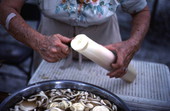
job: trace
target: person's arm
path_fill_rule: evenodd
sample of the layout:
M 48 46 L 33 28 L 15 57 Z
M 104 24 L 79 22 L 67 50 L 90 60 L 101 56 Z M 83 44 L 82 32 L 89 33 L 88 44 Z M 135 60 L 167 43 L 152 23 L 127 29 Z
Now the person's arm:
M 150 22 L 150 12 L 148 7 L 147 5 L 144 9 L 139 12 L 132 15 L 133 18 L 132 23 L 132 27 L 130 37 L 128 40 L 113 44 L 107 46 L 105 47 L 117 53 L 117 59 L 116 63 L 113 63 L 112 66 L 114 70 L 115 71 L 111 71 L 113 72 L 108 73 L 108 76 L 113 77 L 117 77 L 115 78 L 122 77 L 126 72 L 126 68 L 128 67 L 129 63 L 133 57 L 135 53 L 139 50 L 141 44 L 147 32 Z
M 49 62 L 55 62 L 67 56 L 69 52 L 69 48 L 63 43 L 67 43 L 71 40 L 58 34 L 53 35 L 50 37 L 43 35 L 38 32 L 30 27 L 19 14 L 24 3 L 24 0 L 1 0 L 0 3 L 0 22 L 13 37 L 18 40 L 22 42 L 28 46 L 34 49 L 35 51 L 39 52 L 43 59 L 47 60 Z M 9 24 L 9 28 L 5 27 L 7 23 L 6 24 L 6 20 L 9 14 L 10 14 L 13 13 L 17 15 L 10 20 Z

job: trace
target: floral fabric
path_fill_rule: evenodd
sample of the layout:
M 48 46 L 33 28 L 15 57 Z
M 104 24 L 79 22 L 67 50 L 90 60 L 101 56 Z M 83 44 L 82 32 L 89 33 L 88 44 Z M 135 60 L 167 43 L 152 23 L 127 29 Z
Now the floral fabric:
M 41 9 L 45 16 L 61 21 L 74 26 L 81 26 L 86 27 L 92 25 L 100 24 L 106 22 L 111 16 L 115 15 L 116 9 L 120 4 L 124 10 L 130 13 L 138 12 L 146 6 L 146 0 L 39 0 L 40 6 Z

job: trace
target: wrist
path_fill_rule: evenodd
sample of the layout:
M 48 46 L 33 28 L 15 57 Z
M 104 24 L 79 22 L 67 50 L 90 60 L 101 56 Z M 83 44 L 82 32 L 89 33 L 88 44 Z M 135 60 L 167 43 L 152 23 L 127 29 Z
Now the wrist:
M 36 34 L 33 40 L 30 44 L 32 48 L 36 51 L 38 51 L 40 49 L 41 43 L 41 42 L 45 40 L 45 36 L 41 34 L 38 34 L 37 36 Z
M 137 50 L 139 50 L 139 49 L 141 45 L 141 41 L 133 38 L 131 38 L 127 40 L 128 42 L 129 45 L 130 43 L 130 47 L 133 48 Z

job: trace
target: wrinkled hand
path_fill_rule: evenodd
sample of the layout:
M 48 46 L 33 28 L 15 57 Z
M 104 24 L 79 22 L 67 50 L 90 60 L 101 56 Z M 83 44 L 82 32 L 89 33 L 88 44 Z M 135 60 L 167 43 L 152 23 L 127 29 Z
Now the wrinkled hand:
M 111 71 L 111 72 L 107 74 L 110 78 L 114 77 L 117 78 L 121 77 L 127 72 L 127 68 L 136 51 L 138 50 L 138 47 L 136 45 L 132 45 L 135 44 L 131 41 L 127 40 L 128 41 L 125 41 L 109 45 L 105 46 L 108 49 L 116 53 L 117 54 L 117 58 L 116 62 L 112 63 L 111 65 L 113 69 L 113 71 Z
M 63 36 L 59 34 L 55 34 L 51 36 L 44 36 L 42 40 L 38 40 L 37 43 L 38 41 L 38 50 L 37 50 L 42 57 L 44 59 L 49 62 L 56 62 L 64 58 L 69 54 L 70 50 L 68 46 L 66 44 L 70 43 L 71 41 L 71 39 Z

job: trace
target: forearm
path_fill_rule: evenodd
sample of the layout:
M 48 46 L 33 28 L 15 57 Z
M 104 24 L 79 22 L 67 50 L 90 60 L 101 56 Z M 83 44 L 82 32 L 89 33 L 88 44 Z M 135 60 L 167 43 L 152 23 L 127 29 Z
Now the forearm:
M 11 13 L 15 13 L 16 15 L 17 16 L 13 17 L 9 23 L 9 28 L 7 30 L 14 38 L 22 42 L 27 45 L 36 50 L 36 46 L 38 43 L 37 44 L 38 39 L 42 39 L 43 38 L 41 34 L 36 31 L 29 26 L 20 15 L 19 12 L 20 12 L 20 8 L 15 8 L 11 5 L 9 6 L 5 4 L 7 3 L 0 3 L 0 23 L 6 28 L 5 26 L 6 22 L 6 20 L 7 16 Z
M 112 68 L 114 69 L 116 69 L 111 72 L 107 74 L 108 76 L 113 77 L 117 77 L 115 78 L 121 77 L 126 73 L 126 69 L 128 66 L 130 62 L 134 55 L 140 47 L 141 43 L 145 36 L 147 32 L 149 26 L 150 18 L 150 14 L 148 8 L 149 7 L 145 7 L 142 11 L 133 15 L 132 27 L 130 37 L 128 40 L 116 43 L 115 43 L 111 45 L 106 46 L 107 49 L 114 51 L 117 55 L 117 61 L 112 64 Z
M 132 15 L 133 17 L 132 23 L 132 27 L 129 41 L 136 47 L 139 48 L 141 44 L 141 43 L 143 40 L 148 30 L 150 22 L 150 13 L 148 7 L 145 7 L 142 11 L 134 15 Z

